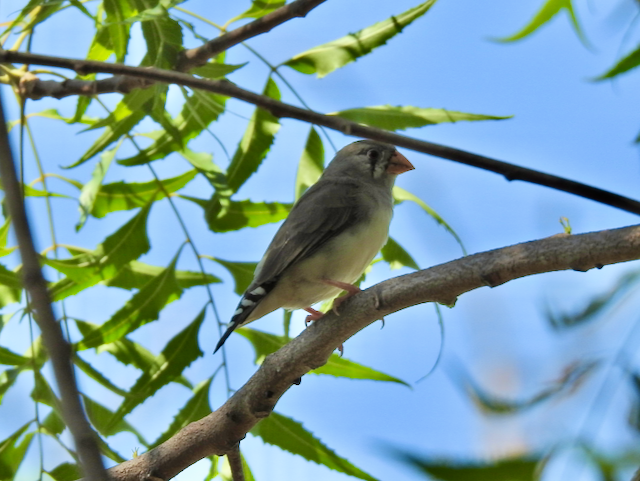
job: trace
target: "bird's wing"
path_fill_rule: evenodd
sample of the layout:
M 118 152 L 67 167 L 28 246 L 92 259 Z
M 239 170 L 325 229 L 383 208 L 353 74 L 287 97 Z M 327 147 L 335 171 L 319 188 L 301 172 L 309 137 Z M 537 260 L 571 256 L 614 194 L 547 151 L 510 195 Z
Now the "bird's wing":
M 357 199 L 360 194 L 361 184 L 350 180 L 339 181 L 333 179 L 325 181 L 321 180 L 309 189 L 296 204 L 270 244 L 252 283 L 255 287 L 275 281 L 288 267 L 309 257 L 327 242 L 364 218 L 369 213 Z

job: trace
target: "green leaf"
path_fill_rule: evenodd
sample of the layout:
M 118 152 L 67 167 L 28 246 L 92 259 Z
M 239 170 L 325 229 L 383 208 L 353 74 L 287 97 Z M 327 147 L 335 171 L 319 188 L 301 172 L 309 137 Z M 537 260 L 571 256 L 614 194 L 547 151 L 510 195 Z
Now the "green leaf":
M 216 94 L 195 90 L 186 100 L 180 113 L 173 123 L 174 127 L 178 131 L 177 139 L 175 135 L 171 135 L 166 131 L 161 131 L 154 135 L 155 139 L 154 143 L 134 156 L 117 161 L 120 165 L 132 166 L 145 164 L 154 160 L 163 159 L 173 152 L 177 151 L 182 153 L 190 140 L 196 137 L 223 113 L 225 109 L 225 103 L 227 98 Z
M 136 13 L 131 7 L 129 2 L 124 2 L 117 0 L 104 0 L 103 5 L 106 15 L 106 28 L 109 33 L 109 38 L 114 51 L 116 55 L 116 62 L 123 63 L 126 55 L 130 32 L 130 24 L 125 21 Z
M 5 365 L 21 366 L 25 364 L 31 360 L 14 352 L 0 345 L 0 364 Z
M 66 195 L 50 192 L 33 188 L 29 185 L 25 184 L 21 186 L 25 196 L 32 197 L 48 197 L 65 198 L 70 199 L 71 197 Z M 0 178 L 0 189 L 4 190 L 4 187 Z
M 226 197 L 215 194 L 209 201 L 187 196 L 179 196 L 182 198 L 193 202 L 199 205 L 204 209 L 205 219 L 210 229 L 214 232 L 224 232 L 238 230 L 247 227 L 257 227 L 265 224 L 278 222 L 286 218 L 293 204 L 274 202 L 259 202 L 255 203 L 249 200 L 233 201 Z
M 136 89 L 123 97 L 114 110 L 108 117 L 97 122 L 90 128 L 91 130 L 105 127 L 105 131 L 83 155 L 80 159 L 65 168 L 71 168 L 82 164 L 105 149 L 126 134 L 146 116 L 150 113 L 160 93 L 166 89 L 166 86 L 159 85 L 155 85 L 145 89 Z
M 251 175 L 257 171 L 268 152 L 280 127 L 279 120 L 269 112 L 256 108 L 227 170 L 227 183 L 234 193 L 242 186 Z M 269 78 L 262 94 L 276 100 L 280 100 L 280 93 L 275 82 Z
M 548 387 L 526 398 L 518 400 L 508 400 L 494 395 L 482 389 L 461 366 L 457 367 L 452 377 L 464 390 L 474 404 L 485 413 L 501 415 L 505 414 L 509 415 L 523 412 L 553 398 L 557 399 L 564 395 L 573 393 L 596 369 L 598 362 L 587 362 L 579 363 L 575 362 L 566 367 L 559 378 L 550 383 Z
M 79 254 L 67 259 L 61 260 L 41 258 L 43 262 L 66 275 L 83 289 L 96 284 L 101 281 L 114 277 L 123 266 L 136 259 L 149 250 L 150 246 L 146 231 L 146 224 L 151 204 L 142 209 L 129 221 L 114 233 L 107 237 L 95 250 Z
M 234 292 L 239 295 L 242 295 L 246 290 L 252 281 L 254 276 L 255 270 L 258 263 L 254 262 L 235 262 L 211 257 L 207 257 L 225 267 L 234 278 L 235 285 Z
M 386 244 L 383 247 L 381 251 L 382 256 L 385 262 L 389 264 L 390 270 L 399 269 L 403 267 L 409 267 L 419 271 L 419 267 L 409 253 L 405 250 L 393 239 L 389 237 Z
M 208 379 L 198 384 L 193 390 L 193 395 L 180 410 L 176 415 L 169 427 L 158 439 L 153 442 L 151 446 L 154 447 L 166 441 L 180 430 L 192 422 L 199 420 L 211 413 L 211 409 L 209 399 L 209 392 L 213 376 Z
M 78 232 L 85 223 L 89 215 L 93 209 L 104 179 L 113 159 L 121 144 L 120 142 L 114 149 L 107 151 L 101 155 L 92 174 L 92 178 L 82 188 L 79 200 L 80 219 L 75 228 Z
M 610 289 L 603 293 L 593 296 L 584 307 L 573 313 L 553 313 L 550 308 L 546 308 L 546 318 L 554 329 L 559 330 L 579 326 L 592 320 L 617 302 L 624 293 L 629 291 L 637 285 L 640 280 L 640 270 L 625 273 Z
M 133 409 L 152 396 L 162 387 L 180 377 L 185 369 L 203 354 L 199 347 L 198 338 L 200 327 L 205 317 L 206 305 L 192 322 L 184 329 L 170 340 L 159 356 L 153 370 L 143 372 L 129 391 L 129 396 L 125 398 L 107 426 L 114 426 L 121 422 L 125 415 L 129 414 Z
M 581 41 L 586 45 L 589 45 L 583 33 L 574 11 L 572 3 L 572 0 L 547 0 L 546 2 L 535 15 L 529 23 L 520 31 L 508 37 L 494 39 L 500 42 L 511 42 L 519 40 L 530 35 L 552 19 L 564 9 L 566 9 L 571 21 L 572 25 Z
M 116 276 L 103 282 L 107 286 L 120 288 L 129 290 L 134 289 L 139 289 L 149 282 L 153 278 L 161 273 L 163 269 L 162 267 L 145 264 L 137 261 L 133 261 L 122 268 Z M 180 288 L 185 289 L 192 287 L 222 282 L 219 278 L 208 273 L 204 274 L 200 272 L 188 271 L 179 270 L 175 272 L 175 277 Z
M 316 438 L 298 422 L 273 411 L 270 416 L 261 420 L 250 432 L 255 436 L 260 437 L 264 442 L 278 447 L 283 450 L 302 457 L 307 460 L 323 465 L 333 470 L 361 479 L 372 481 L 377 481 L 373 477 L 356 467 L 347 460 L 339 456 Z
M 175 276 L 175 267 L 179 254 L 179 252 L 166 269 L 146 285 L 106 322 L 101 326 L 85 336 L 81 341 L 76 344 L 76 349 L 81 350 L 96 347 L 118 340 L 142 326 L 158 319 L 160 311 L 169 303 L 181 296 L 182 291 L 178 285 Z
M 415 203 L 418 205 L 439 224 L 443 226 L 454 238 L 460 246 L 464 255 L 467 255 L 466 250 L 461 240 L 457 234 L 449 225 L 445 220 L 423 201 L 418 197 L 411 193 L 397 186 L 393 186 L 393 195 L 395 203 L 399 204 L 405 201 L 410 201 Z
M 313 48 L 297 55 L 283 64 L 305 74 L 316 74 L 321 78 L 369 53 L 376 48 L 383 45 L 394 36 L 398 34 L 407 26 L 427 12 L 435 2 L 435 0 L 428 0 L 398 15 L 336 40 Z
M 394 377 L 359 364 L 334 354 L 332 354 L 325 365 L 309 372 L 313 374 L 322 374 L 353 379 L 393 382 L 409 386 L 406 382 Z M 283 336 L 278 336 L 261 331 L 245 327 L 241 327 L 235 331 L 251 342 L 256 354 L 255 360 L 256 364 L 261 364 L 266 356 L 276 351 L 289 342 L 289 339 Z
M 397 455 L 408 464 L 441 481 L 459 481 L 463 480 L 484 481 L 534 481 L 538 480 L 537 471 L 540 460 L 528 457 L 519 457 L 494 461 L 490 463 L 471 463 L 467 461 L 451 460 L 435 460 L 418 457 L 407 453 L 401 453 Z
M 323 171 L 324 163 L 324 150 L 322 141 L 315 129 L 311 127 L 304 150 L 299 161 L 295 187 L 295 198 L 297 199 L 312 185 L 319 179 Z
M 617 62 L 615 66 L 608 71 L 602 75 L 596 78 L 596 80 L 602 80 L 612 78 L 627 72 L 637 67 L 640 63 L 640 47 L 639 47 L 633 51 L 629 54 Z
M 123 432 L 130 432 L 136 437 L 141 444 L 148 447 L 148 444 L 142 435 L 131 425 L 122 418 L 116 423 L 112 422 L 114 418 L 114 414 L 111 410 L 87 396 L 83 395 L 84 406 L 88 417 L 92 424 L 101 435 L 107 437 Z
M 237 70 L 245 66 L 248 62 L 234 65 L 221 63 L 213 61 L 210 61 L 204 65 L 191 70 L 190 73 L 206 78 L 213 79 L 220 79 Z
M 259 18 L 285 5 L 285 0 L 253 0 L 250 8 L 239 16 L 233 18 L 228 24 L 245 18 Z
M 24 459 L 27 450 L 35 433 L 31 432 L 24 434 L 32 422 L 30 421 L 12 434 L 7 438 L 0 442 L 0 479 L 11 480 L 13 479 L 21 464 Z
M 328 114 L 341 117 L 358 123 L 393 131 L 444 123 L 454 123 L 460 121 L 499 120 L 511 118 L 513 116 L 493 116 L 467 113 L 435 108 L 422 108 L 411 106 L 397 106 L 384 105 L 344 110 Z
M 146 42 L 146 54 L 143 60 L 142 65 L 168 69 L 172 69 L 175 65 L 178 54 L 183 48 L 182 41 L 182 31 L 179 23 L 171 18 L 166 8 L 157 0 L 131 0 L 140 13 L 137 17 L 129 19 L 129 21 L 140 21 L 144 38 Z
M 96 348 L 96 353 L 108 352 L 124 365 L 132 366 L 144 372 L 155 370 L 158 363 L 157 357 L 145 348 L 139 344 L 126 338 L 123 338 L 119 340 Z M 100 326 L 90 323 L 74 319 L 78 328 L 84 337 Z M 183 377 L 174 381 L 183 385 L 189 389 L 192 389 L 192 384 L 185 378 Z
M 55 437 L 60 435 L 66 429 L 66 425 L 60 416 L 55 410 L 51 410 L 45 419 L 41 423 L 41 428 L 43 432 L 50 435 Z
M 194 179 L 198 172 L 194 169 L 172 178 L 165 179 L 161 181 L 162 187 L 161 189 L 156 180 L 139 183 L 126 183 L 122 181 L 103 185 L 97 194 L 91 213 L 94 217 L 101 218 L 112 212 L 124 210 L 128 210 L 144 206 L 153 200 L 157 201 L 166 197 L 166 193 L 171 194 L 185 187 L 190 181 Z
M 17 378 L 21 371 L 21 369 L 16 368 L 14 369 L 8 369 L 0 372 L 0 403 L 2 400 L 4 395 L 8 390 L 15 382 Z
M 0 265 L 0 308 L 16 302 L 20 302 L 23 286 L 20 277 L 14 272 L 8 269 L 1 264 Z
M 101 373 L 83 359 L 78 353 L 74 353 L 73 363 L 89 377 L 104 387 L 117 394 L 123 397 L 129 396 L 126 390 L 120 388 L 114 384 Z
M 82 473 L 80 469 L 77 464 L 66 463 L 62 463 L 52 470 L 50 471 L 45 471 L 48 475 L 52 477 L 55 481 L 73 481 L 78 479 L 82 477 Z

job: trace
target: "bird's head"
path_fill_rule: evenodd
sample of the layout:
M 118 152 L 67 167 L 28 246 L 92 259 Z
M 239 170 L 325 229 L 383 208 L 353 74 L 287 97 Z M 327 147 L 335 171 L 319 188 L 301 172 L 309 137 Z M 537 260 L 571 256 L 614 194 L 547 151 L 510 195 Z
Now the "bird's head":
M 336 156 L 328 166 L 325 172 L 325 176 L 346 176 L 369 180 L 375 183 L 392 187 L 397 175 L 414 169 L 413 165 L 392 145 L 372 140 L 363 140 L 348 145 L 339 151 Z

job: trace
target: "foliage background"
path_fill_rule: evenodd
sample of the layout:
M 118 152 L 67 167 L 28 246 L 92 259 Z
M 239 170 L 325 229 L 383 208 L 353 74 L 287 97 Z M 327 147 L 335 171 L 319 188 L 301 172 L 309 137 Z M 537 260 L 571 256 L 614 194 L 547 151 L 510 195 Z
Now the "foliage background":
M 417 383 L 434 366 L 442 338 L 433 305 L 419 306 L 390 316 L 383 331 L 371 327 L 345 343 L 345 357 L 410 382 L 412 390 L 402 385 L 308 375 L 280 401 L 277 411 L 299 421 L 327 445 L 378 479 L 414 480 L 424 476 L 397 459 L 397 449 L 433 459 L 490 459 L 526 453 L 539 457 L 556 448 L 543 477 L 549 479 L 600 479 L 594 470 L 584 469 L 585 457 L 577 444 L 580 439 L 601 455 L 620 455 L 637 443 L 637 435 L 626 423 L 635 396 L 629 373 L 634 371 L 638 298 L 632 292 L 599 319 L 561 332 L 552 328 L 545 312 L 576 312 L 593 297 L 610 289 L 623 275 L 638 269 L 634 263 L 586 273 L 565 272 L 523 279 L 495 289 L 482 289 L 463 296 L 454 309 L 442 308 L 445 341 L 441 361 L 429 377 Z M 637 197 L 638 174 L 637 148 L 633 141 L 639 130 L 635 72 L 601 84 L 591 82 L 637 43 L 637 31 L 628 27 L 638 8 L 632 0 L 574 3 L 589 43 L 581 44 L 563 13 L 521 43 L 503 45 L 489 39 L 512 34 L 525 24 L 541 6 L 539 0 L 475 2 L 470 0 L 441 0 L 427 14 L 381 48 L 320 80 L 282 67 L 281 71 L 314 110 L 325 112 L 382 104 L 430 107 L 492 115 L 515 115 L 511 120 L 446 124 L 408 131 L 410 135 L 578 180 L 631 197 Z M 450 223 L 471 253 L 560 233 L 559 217 L 567 217 L 576 233 L 636 223 L 632 215 L 573 196 L 522 183 L 509 183 L 494 174 L 404 151 L 417 170 L 400 177 L 398 185 L 418 195 Z M 307 49 L 412 8 L 417 2 L 369 0 L 325 3 L 305 18 L 292 21 L 248 43 L 275 65 Z M 265 162 L 237 195 L 242 200 L 292 202 L 297 165 L 310 128 L 298 122 L 285 119 Z M 397 207 L 391 233 L 423 268 L 459 257 L 462 251 L 450 235 L 416 206 L 406 203 Z M 257 261 L 277 228 L 275 224 L 219 235 L 207 230 L 200 207 L 178 198 L 177 204 L 201 253 L 236 261 Z M 68 172 L 58 168 L 78 160 L 100 133 L 36 117 L 30 122 L 45 169 L 88 182 L 96 159 Z M 569 364 L 602 360 L 577 390 L 511 415 L 484 414 L 462 388 L 461 367 L 486 391 L 507 400 L 526 400 L 556 381 Z M 241 448 L 257 479 L 347 479 L 344 475 L 302 460 L 248 435 Z M 85 57 L 93 31 L 92 22 L 72 7 L 36 27 L 32 51 L 70 57 Z M 193 288 L 163 310 L 159 321 L 139 329 L 129 337 L 155 353 L 196 317 L 206 302 L 203 288 Z M 92 248 L 133 216 L 131 211 L 113 213 L 103 220 L 90 219 L 78 234 L 74 227 L 79 218 L 75 201 L 52 199 L 58 242 Z M 174 382 L 133 411 L 126 419 L 149 440 L 159 437 L 191 392 Z M 153 249 L 140 260 L 166 267 L 185 239 L 165 199 L 152 208 L 147 229 Z M 65 301 L 68 315 L 96 323 L 104 322 L 132 295 L 127 291 L 99 286 Z M 2 399 L 1 440 L 32 418 L 34 406 L 28 401 L 34 377 L 23 374 Z M 254 109 L 250 105 L 229 99 L 227 112 L 211 129 L 232 155 Z M 221 360 L 211 354 L 219 335 L 210 310 L 198 336 L 203 355 L 184 372 L 194 384 L 210 376 Z M 227 54 L 226 63 L 250 63 L 229 76 L 230 81 L 261 93 L 269 70 L 239 45 Z M 227 343 L 231 387 L 239 388 L 255 369 L 253 347 L 242 337 L 234 334 Z M 131 387 L 140 372 L 108 357 L 85 351 L 83 357 L 121 387 Z M 221 266 L 206 261 L 206 268 L 225 282 L 211 285 L 223 323 L 238 303 L 231 277 Z M 195 1 L 180 5 L 221 24 L 249 7 L 243 3 Z M 6 324 L 0 334 L 0 345 L 25 354 L 30 340 L 27 320 Z M 50 244 L 44 201 L 34 198 L 30 204 L 41 250 Z M 153 180 L 147 169 L 112 165 L 105 182 Z M 55 107 L 65 116 L 73 115 L 76 99 L 45 99 L 27 104 L 27 113 Z M 191 150 L 213 152 L 215 162 L 225 168 L 229 160 L 213 137 L 204 135 L 189 144 Z M 81 388 L 113 410 L 122 399 L 81 375 Z M 186 163 L 175 155 L 153 164 L 162 179 L 185 172 Z M 109 438 L 109 444 L 126 458 L 141 443 L 126 431 Z M 16 479 L 33 479 L 38 475 L 38 447 L 34 441 Z M 126 64 L 136 65 L 145 54 L 138 23 L 134 25 Z M 53 441 L 44 436 L 45 467 L 52 469 L 65 454 Z M 282 334 L 282 313 L 276 313 L 250 327 Z M 216 408 L 227 396 L 221 372 L 211 384 L 211 405 Z M 206 199 L 212 190 L 205 180 L 198 177 L 182 193 Z M 366 281 L 366 286 L 402 272 L 378 263 Z M 0 3 L 0 22 L 13 18 L 25 3 L 9 0 Z M 210 469 L 206 460 L 184 472 L 178 479 L 201 479 Z M 166 110 L 176 115 L 183 97 L 178 88 L 171 87 Z M 25 176 L 29 181 L 39 177 L 30 148 L 25 149 Z M 192 254 L 184 248 L 178 268 L 198 270 Z M 77 197 L 77 189 L 51 179 L 52 190 Z M 292 335 L 303 329 L 302 313 L 293 313 Z M 332 132 L 330 136 L 338 148 L 354 140 Z M 217 35 L 216 30 L 198 23 L 198 31 L 208 39 Z M 19 118 L 18 104 L 7 101 L 10 119 Z M 277 78 L 285 102 L 297 101 Z M 140 132 L 158 128 L 147 119 L 135 129 Z M 136 153 L 126 141 L 117 158 Z M 106 105 L 115 106 L 118 94 L 103 96 Z M 94 101 L 88 115 L 105 115 Z M 6 266 L 15 268 L 18 259 L 7 256 Z M 330 145 L 324 142 L 327 161 L 334 155 Z M 619 479 L 629 478 L 631 467 L 623 468 Z M 11 133 L 18 152 L 18 128 Z M 185 34 L 187 46 L 199 44 Z

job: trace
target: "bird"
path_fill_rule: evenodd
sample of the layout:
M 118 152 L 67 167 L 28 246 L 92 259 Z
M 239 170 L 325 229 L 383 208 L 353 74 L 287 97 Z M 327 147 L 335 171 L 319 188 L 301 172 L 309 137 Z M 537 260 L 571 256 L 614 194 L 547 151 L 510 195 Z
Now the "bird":
M 361 291 L 353 284 L 362 274 L 386 242 L 393 211 L 392 189 L 397 175 L 414 169 L 413 165 L 390 144 L 371 140 L 362 140 L 350 144 L 341 149 L 327 166 L 317 182 L 305 191 L 295 204 L 274 237 L 256 268 L 253 280 L 243 295 L 224 333 L 217 344 L 214 353 L 218 351 L 233 331 L 239 327 L 258 319 L 281 307 L 291 310 L 302 308 L 308 312 L 307 322 L 318 320 L 323 314 L 310 307 L 314 304 L 333 297 L 345 290 L 346 295 L 335 300 L 333 307 L 336 312 L 341 301 Z

